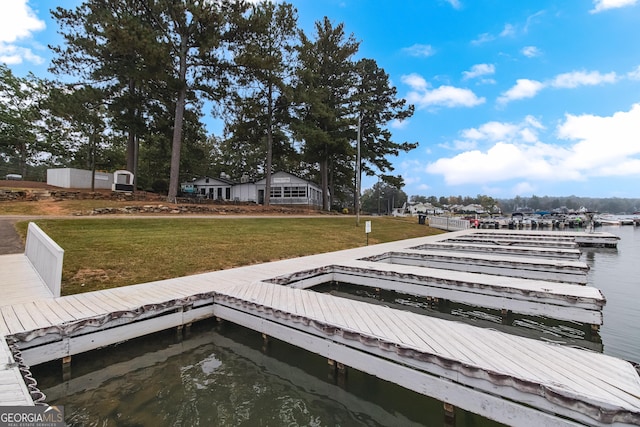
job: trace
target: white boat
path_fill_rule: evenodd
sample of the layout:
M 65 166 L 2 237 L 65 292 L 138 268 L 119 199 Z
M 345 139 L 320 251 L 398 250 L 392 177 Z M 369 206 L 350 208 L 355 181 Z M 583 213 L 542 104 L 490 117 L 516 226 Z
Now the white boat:
M 604 226 L 617 225 L 621 225 L 621 220 L 613 215 L 607 214 L 603 214 L 601 215 L 597 215 L 594 219 L 597 223 Z

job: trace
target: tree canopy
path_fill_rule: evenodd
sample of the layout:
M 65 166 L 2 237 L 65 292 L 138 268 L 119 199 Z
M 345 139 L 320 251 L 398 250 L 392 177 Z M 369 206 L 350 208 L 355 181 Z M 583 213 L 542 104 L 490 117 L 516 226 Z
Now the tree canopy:
M 251 3 L 241 0 L 200 1 L 196 0 L 87 0 L 70 9 L 59 7 L 50 12 L 58 24 L 63 44 L 50 47 L 54 54 L 50 69 L 59 81 L 46 82 L 31 75 L 22 79 L 13 76 L 6 66 L 0 68 L 2 126 L 0 130 L 0 160 L 23 171 L 46 158 L 51 165 L 83 165 L 90 168 L 125 168 L 135 173 L 137 188 L 165 191 L 170 202 L 178 195 L 180 182 L 196 176 L 224 172 L 234 177 L 268 178 L 275 170 L 284 170 L 321 183 L 325 208 L 353 202 L 357 170 L 377 176 L 387 184 L 402 188 L 402 177 L 393 175 L 389 157 L 416 148 L 417 142 L 394 142 L 389 124 L 409 118 L 414 109 L 399 98 L 386 73 L 373 59 L 357 59 L 359 43 L 353 34 L 347 34 L 342 23 L 333 23 L 326 17 L 317 21 L 310 36 L 297 26 L 297 12 L 291 4 L 269 2 Z M 223 135 L 208 134 L 203 119 L 208 115 L 223 122 Z M 357 165 L 356 151 L 358 132 L 362 151 L 361 165 Z M 268 187 L 264 202 L 269 203 Z

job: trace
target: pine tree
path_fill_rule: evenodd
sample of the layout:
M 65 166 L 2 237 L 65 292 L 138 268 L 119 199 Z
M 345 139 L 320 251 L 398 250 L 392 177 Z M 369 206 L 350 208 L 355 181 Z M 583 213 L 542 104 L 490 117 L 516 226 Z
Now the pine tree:
M 353 35 L 346 37 L 343 24 L 333 25 L 326 16 L 322 22 L 315 22 L 315 40 L 311 40 L 302 32 L 300 33 L 301 43 L 298 49 L 299 62 L 296 90 L 296 120 L 294 128 L 296 136 L 303 141 L 303 154 L 306 162 L 319 165 L 323 195 L 323 209 L 330 209 L 329 190 L 332 186 L 335 194 L 335 187 L 330 180 L 337 168 L 333 168 L 353 152 L 350 143 L 353 139 L 353 89 L 356 83 L 354 65 L 352 58 L 359 46 Z
M 228 130 L 241 137 L 249 137 L 245 141 L 263 148 L 265 152 L 263 169 L 265 173 L 266 183 L 264 203 L 268 206 L 270 197 L 271 175 L 273 171 L 274 143 L 277 151 L 293 153 L 290 142 L 284 131 L 288 124 L 288 118 L 286 102 L 290 89 L 289 84 L 293 70 L 293 46 L 297 32 L 296 21 L 296 11 L 289 3 L 275 4 L 269 1 L 264 1 L 252 7 L 247 23 L 251 28 L 238 43 L 234 44 L 235 62 L 241 69 L 238 82 L 242 89 L 235 94 L 232 101 L 239 116 L 250 116 L 251 120 L 236 120 Z

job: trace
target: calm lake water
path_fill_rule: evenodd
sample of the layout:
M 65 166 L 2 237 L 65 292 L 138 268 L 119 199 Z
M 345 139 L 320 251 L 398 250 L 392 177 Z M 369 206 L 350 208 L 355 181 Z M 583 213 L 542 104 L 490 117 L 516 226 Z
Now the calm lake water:
M 207 321 L 194 325 L 188 338 L 179 340 L 174 330 L 131 341 L 108 349 L 73 357 L 71 379 L 63 382 L 60 362 L 34 367 L 33 372 L 50 404 L 64 405 L 68 424 L 74 426 L 377 426 L 445 425 L 442 403 L 350 369 L 345 383 L 330 376 L 325 359 L 275 340 L 265 347 L 259 334 L 231 324 Z M 391 304 L 481 326 L 498 327 L 511 333 L 580 346 L 640 363 L 640 282 L 640 227 L 622 226 L 599 229 L 622 237 L 617 249 L 583 249 L 583 260 L 591 266 L 589 284 L 601 289 L 607 299 L 604 315 L 604 323 L 599 335 L 591 336 L 586 327 L 534 318 L 520 317 L 506 321 L 490 311 L 454 304 L 435 309 L 419 299 L 401 295 L 389 296 L 379 303 Z M 494 426 L 499 424 L 457 409 L 455 426 Z M 360 299 L 374 298 L 366 290 L 329 287 L 323 291 Z
M 628 226 L 605 226 L 596 230 L 614 234 L 620 237 L 617 249 L 583 248 L 582 260 L 588 263 L 591 269 L 589 273 L 589 285 L 599 288 L 607 299 L 607 303 L 604 309 L 604 323 L 600 332 L 604 349 L 604 353 L 640 364 L 640 227 Z

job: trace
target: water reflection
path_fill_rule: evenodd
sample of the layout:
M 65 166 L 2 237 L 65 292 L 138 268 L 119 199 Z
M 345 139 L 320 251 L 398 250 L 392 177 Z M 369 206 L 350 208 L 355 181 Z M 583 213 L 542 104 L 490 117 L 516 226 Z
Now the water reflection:
M 259 334 L 228 323 L 221 327 L 211 320 L 197 325 L 189 338 L 177 343 L 171 333 L 159 334 L 74 358 L 71 379 L 58 383 L 61 373 L 58 363 L 33 368 L 49 403 L 65 405 L 68 424 L 72 426 L 255 426 L 337 426 L 444 425 L 442 403 L 354 370 L 349 370 L 347 379 L 341 387 L 328 377 L 327 360 L 279 341 L 271 341 L 265 352 Z M 498 424 L 464 411 L 457 411 L 456 418 L 465 425 L 494 426 Z
M 335 296 L 363 301 L 387 306 L 447 320 L 461 322 L 480 327 L 494 329 L 514 335 L 567 345 L 599 352 L 603 351 L 602 341 L 600 335 L 592 330 L 590 325 L 578 322 L 557 320 L 539 316 L 530 316 L 511 313 L 503 314 L 498 310 L 472 306 L 445 300 L 433 300 L 428 298 L 404 294 L 393 291 L 375 289 L 346 283 L 330 282 L 312 288 L 318 292 L 329 293 Z
M 640 311 L 637 304 L 640 299 L 640 288 L 638 281 L 640 274 L 640 226 L 604 226 L 601 231 L 611 233 L 620 237 L 617 249 L 593 248 L 582 248 L 582 258 L 590 267 L 588 278 L 588 285 L 593 286 L 601 290 L 607 301 L 603 311 L 603 325 L 601 329 L 601 334 L 604 346 L 604 353 L 640 364 Z

